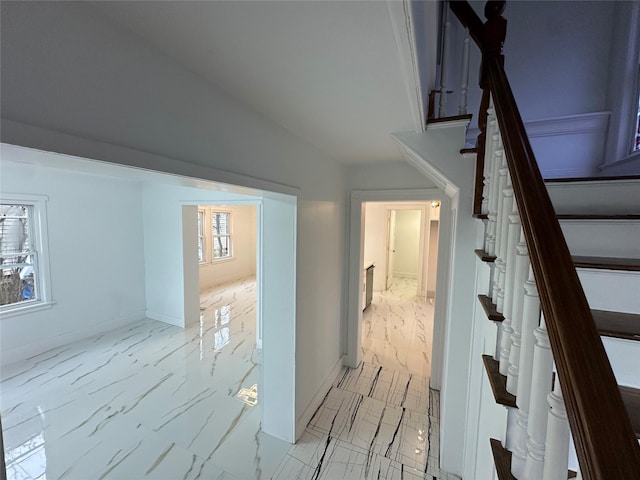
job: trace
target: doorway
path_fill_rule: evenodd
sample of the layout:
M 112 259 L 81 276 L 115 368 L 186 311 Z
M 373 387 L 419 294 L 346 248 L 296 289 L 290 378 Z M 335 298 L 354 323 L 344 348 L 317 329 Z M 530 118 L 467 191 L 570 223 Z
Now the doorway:
M 251 218 L 255 234 L 255 245 L 248 249 L 255 251 L 255 313 L 257 320 L 255 336 L 257 342 L 262 348 L 260 352 L 260 366 L 257 370 L 257 383 L 260 387 L 258 406 L 260 413 L 262 431 L 290 443 L 295 443 L 295 368 L 295 224 L 297 199 L 288 195 L 269 193 L 260 198 L 223 200 L 219 203 L 211 203 L 210 214 L 239 212 L 234 207 L 253 208 L 255 215 Z M 182 261 L 183 305 L 185 326 L 200 321 L 200 258 L 207 254 L 201 254 L 198 233 L 199 206 L 209 203 L 201 196 L 201 200 L 182 205 Z M 227 241 L 217 242 L 210 249 L 212 255 L 225 253 Z M 249 388 L 241 388 L 249 396 L 253 395 L 250 384 Z M 233 239 L 229 251 L 233 255 Z M 222 258 L 221 263 L 233 261 Z M 229 233 L 233 236 L 233 226 Z
M 420 227 L 422 234 L 422 258 L 417 266 L 423 270 L 416 274 L 415 287 L 410 296 L 433 308 L 432 355 L 428 373 L 432 385 L 439 385 L 441 381 L 444 355 L 445 322 L 449 298 L 447 281 L 449 274 L 449 248 L 442 248 L 453 234 L 452 225 L 451 200 L 443 190 L 435 188 L 418 190 L 353 191 L 351 197 L 350 247 L 351 257 L 349 273 L 349 297 L 347 331 L 347 353 L 345 364 L 353 368 L 360 366 L 363 359 L 362 337 L 366 312 L 362 311 L 363 304 L 362 287 L 363 278 L 362 271 L 372 259 L 365 256 L 365 244 L 368 244 L 366 255 L 371 255 L 365 229 L 378 222 L 378 239 L 372 239 L 378 250 L 373 289 L 378 291 L 378 297 L 382 296 L 386 290 L 388 246 L 388 232 L 389 216 L 387 210 L 396 210 L 396 224 L 397 222 L 397 210 L 421 210 Z M 382 215 L 368 215 L 367 208 L 369 203 L 377 205 L 392 204 L 388 207 L 382 207 Z M 427 267 L 429 259 L 437 266 L 431 269 L 431 276 Z M 421 281 L 420 289 L 416 284 Z M 374 305 L 376 296 L 374 291 Z
M 427 302 L 428 277 L 434 278 L 437 267 L 437 243 L 430 232 L 433 223 L 438 221 L 430 217 L 439 213 L 432 209 L 429 202 L 363 202 L 364 244 L 364 266 L 369 273 L 373 264 L 373 279 L 369 278 L 367 283 L 373 283 L 373 302 L 365 304 L 362 320 L 361 348 L 363 362 L 424 378 L 430 376 L 434 314 L 433 305 L 435 287 L 431 286 L 432 294 Z M 437 226 L 433 231 L 437 239 Z

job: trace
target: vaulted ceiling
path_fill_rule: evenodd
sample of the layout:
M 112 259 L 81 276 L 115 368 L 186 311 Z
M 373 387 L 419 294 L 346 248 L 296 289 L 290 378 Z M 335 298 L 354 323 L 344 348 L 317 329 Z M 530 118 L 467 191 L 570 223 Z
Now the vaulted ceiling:
M 92 2 L 94 9 L 155 47 L 253 109 L 341 162 L 356 163 L 400 160 L 401 155 L 389 136 L 394 132 L 422 129 L 424 90 L 419 83 L 433 81 L 435 65 L 436 2 L 378 1 L 266 1 L 161 1 Z

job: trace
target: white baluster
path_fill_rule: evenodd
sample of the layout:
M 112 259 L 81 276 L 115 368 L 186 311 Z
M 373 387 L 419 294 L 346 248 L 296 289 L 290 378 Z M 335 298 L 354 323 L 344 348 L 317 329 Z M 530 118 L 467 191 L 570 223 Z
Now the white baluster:
M 518 213 L 510 215 L 510 228 L 509 235 L 511 240 L 514 244 L 511 261 L 513 266 L 509 271 L 513 274 L 507 278 L 513 283 L 512 298 L 510 308 L 511 326 L 513 331 L 512 336 L 512 344 L 510 353 L 506 387 L 508 392 L 517 395 L 518 382 L 520 359 L 521 339 L 522 323 L 522 310 L 525 292 L 524 288 L 527 277 L 529 264 L 528 251 L 522 232 Z M 514 209 L 517 211 L 514 201 Z
M 444 12 L 443 13 L 444 17 L 443 22 L 443 45 L 441 65 L 440 86 L 440 96 L 438 117 L 442 117 L 446 115 L 447 91 L 447 83 L 448 79 L 447 68 L 447 61 L 449 57 L 449 32 L 451 23 L 449 19 L 449 7 L 447 2 L 444 2 L 443 8 Z
M 534 332 L 536 340 L 534 348 L 530 403 L 527 430 L 528 437 L 527 442 L 527 456 L 524 474 L 521 480 L 541 480 L 543 473 L 548 410 L 547 396 L 551 390 L 553 360 L 543 315 L 541 316 L 540 325 Z
M 548 395 L 548 401 L 550 409 L 548 419 L 543 476 L 543 480 L 557 480 L 567 478 L 568 468 L 569 442 L 569 426 L 568 422 L 560 384 L 558 376 L 556 376 L 553 392 Z
M 517 422 L 517 427 L 524 437 L 525 442 L 518 444 L 513 451 L 512 464 L 512 473 L 517 478 L 533 478 L 525 476 L 525 471 L 528 452 L 527 434 L 530 414 L 530 401 L 532 394 L 532 375 L 533 369 L 535 337 L 534 332 L 538 326 L 540 317 L 540 308 L 538 294 L 531 266 L 527 255 L 525 256 L 528 273 L 528 278 L 524 285 L 524 295 L 522 307 L 522 321 L 520 339 L 521 343 L 516 400 L 519 414 Z M 519 253 L 526 253 L 526 244 L 524 240 L 524 234 L 521 229 L 520 236 Z
M 487 244 L 485 251 L 490 255 L 495 255 L 496 249 L 495 241 L 496 239 L 496 219 L 498 203 L 498 172 L 501 161 L 498 157 L 502 155 L 502 152 L 499 148 L 500 139 L 496 123 L 496 127 L 492 129 L 491 142 L 492 144 L 491 153 L 488 157 L 485 151 L 485 161 L 490 161 L 491 175 L 491 182 L 489 196 L 488 223 L 488 233 Z
M 461 75 L 461 84 L 460 99 L 458 113 L 459 115 L 463 115 L 467 113 L 467 98 L 468 90 L 469 68 L 469 48 L 470 44 L 469 29 L 465 27 L 465 34 L 463 42 L 463 49 Z
M 498 178 L 495 238 L 496 259 L 494 263 L 495 267 L 494 273 L 495 277 L 494 284 L 494 301 L 497 311 L 504 314 L 505 310 L 505 294 L 508 287 L 506 282 L 507 266 L 506 259 L 507 253 L 507 243 L 506 226 L 508 226 L 508 217 L 511 207 L 505 203 L 506 195 L 508 171 L 504 154 L 501 149 L 502 145 L 499 137 L 499 145 L 496 154 L 496 158 L 500 163 L 498 167 Z M 500 326 L 501 332 L 501 342 L 499 360 L 499 370 L 502 375 L 506 375 L 508 368 L 509 353 L 511 345 L 511 319 L 506 315 Z

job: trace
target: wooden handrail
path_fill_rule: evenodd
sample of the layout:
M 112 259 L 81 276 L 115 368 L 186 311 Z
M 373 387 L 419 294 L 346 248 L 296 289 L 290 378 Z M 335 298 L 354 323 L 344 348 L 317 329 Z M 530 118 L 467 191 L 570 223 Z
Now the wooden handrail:
M 590 480 L 624 480 L 638 477 L 640 473 L 640 450 L 608 359 L 571 258 L 568 248 L 535 158 L 501 60 L 495 55 L 484 59 L 511 178 L 550 340 L 553 355 L 562 387 L 565 404 L 583 478 Z M 451 8 L 481 48 L 482 32 L 478 26 L 479 18 L 466 1 L 451 2 Z

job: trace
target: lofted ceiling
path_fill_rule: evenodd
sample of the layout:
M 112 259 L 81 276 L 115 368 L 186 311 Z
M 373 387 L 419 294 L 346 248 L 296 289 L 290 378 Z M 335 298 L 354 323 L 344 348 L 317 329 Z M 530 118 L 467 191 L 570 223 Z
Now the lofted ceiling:
M 263 1 L 158 1 L 92 2 L 93 8 L 138 36 L 249 107 L 325 152 L 328 156 L 345 163 L 397 161 L 402 155 L 389 136 L 393 132 L 422 130 L 422 94 L 416 58 L 414 28 L 412 24 L 411 5 L 408 1 Z M 432 28 L 435 32 L 435 2 L 426 2 L 427 10 L 433 11 Z M 427 19 L 422 15 L 419 29 L 424 32 Z

